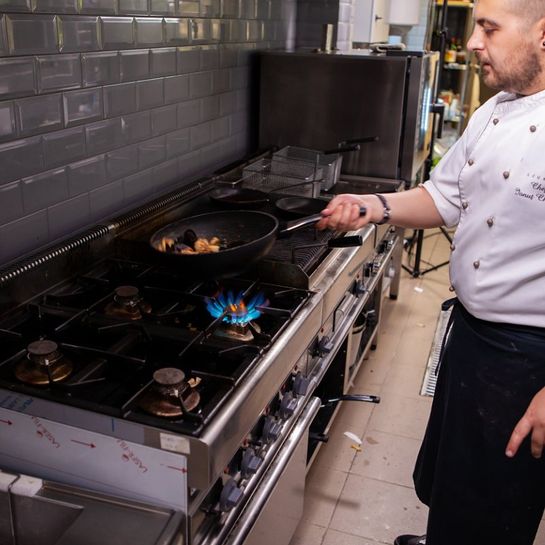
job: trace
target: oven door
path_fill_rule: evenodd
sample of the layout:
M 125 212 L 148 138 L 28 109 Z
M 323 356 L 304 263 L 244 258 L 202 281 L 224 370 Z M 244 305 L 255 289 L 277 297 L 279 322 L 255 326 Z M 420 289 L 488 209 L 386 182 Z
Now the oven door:
M 251 497 L 226 540 L 224 545 L 288 545 L 302 516 L 304 496 L 309 428 L 321 405 L 320 399 L 312 397 L 284 444 Z

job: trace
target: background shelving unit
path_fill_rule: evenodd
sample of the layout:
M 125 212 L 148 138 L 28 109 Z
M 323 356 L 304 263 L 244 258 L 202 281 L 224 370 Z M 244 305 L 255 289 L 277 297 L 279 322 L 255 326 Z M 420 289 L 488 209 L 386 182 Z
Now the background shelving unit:
M 447 4 L 447 33 L 446 38 L 447 50 L 441 64 L 439 96 L 446 102 L 445 123 L 451 125 L 456 134 L 460 135 L 467 124 L 468 119 L 479 104 L 478 68 L 473 54 L 467 51 L 466 45 L 473 29 L 473 3 L 459 0 L 449 0 Z M 432 36 L 432 49 L 439 50 L 444 6 L 443 1 L 439 0 L 433 3 Z M 453 42 L 462 46 L 460 51 L 449 51 Z M 448 57 L 454 54 L 454 59 Z

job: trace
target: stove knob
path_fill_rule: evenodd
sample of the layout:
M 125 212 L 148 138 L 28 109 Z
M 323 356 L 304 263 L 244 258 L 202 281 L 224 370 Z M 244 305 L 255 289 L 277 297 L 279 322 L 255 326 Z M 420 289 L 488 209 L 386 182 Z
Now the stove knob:
M 225 512 L 229 511 L 235 507 L 239 504 L 243 496 L 243 492 L 238 486 L 234 479 L 230 479 L 224 486 L 220 495 L 220 502 L 219 506 L 221 511 Z
M 255 453 L 254 449 L 250 448 L 247 448 L 244 453 L 242 459 L 241 465 L 241 469 L 242 475 L 246 478 L 256 473 L 260 466 L 263 460 L 258 456 Z
M 285 419 L 286 419 L 293 415 L 296 409 L 298 402 L 297 398 L 295 398 L 292 392 L 287 392 L 283 397 L 280 404 L 280 416 Z
M 374 275 L 378 274 L 379 271 L 382 263 L 382 260 L 380 256 L 378 256 L 373 260 L 372 265 L 372 274 Z
M 266 443 L 269 443 L 276 440 L 280 435 L 282 427 L 282 423 L 277 420 L 271 416 L 266 416 L 263 429 L 263 438 Z
M 310 380 L 299 373 L 294 379 L 293 386 L 293 392 L 297 395 L 302 396 L 306 395 L 310 384 Z
M 333 349 L 333 344 L 328 336 L 323 336 L 318 342 L 317 347 L 317 351 L 318 355 L 322 356 L 325 354 L 329 354 Z
M 358 280 L 355 285 L 354 289 L 355 293 L 355 295 L 359 297 L 360 296 L 366 294 L 368 290 L 367 290 L 363 281 L 362 280 Z

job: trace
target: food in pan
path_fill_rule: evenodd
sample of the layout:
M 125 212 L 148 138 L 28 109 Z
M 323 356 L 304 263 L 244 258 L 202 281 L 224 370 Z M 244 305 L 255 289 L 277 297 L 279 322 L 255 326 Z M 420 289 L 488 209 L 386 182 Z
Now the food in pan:
M 198 237 L 193 231 L 185 233 L 181 240 L 170 237 L 163 237 L 156 245 L 156 249 L 162 252 L 189 255 L 212 253 L 216 253 L 220 251 L 221 247 L 221 240 L 215 236 L 209 239 L 202 237 Z

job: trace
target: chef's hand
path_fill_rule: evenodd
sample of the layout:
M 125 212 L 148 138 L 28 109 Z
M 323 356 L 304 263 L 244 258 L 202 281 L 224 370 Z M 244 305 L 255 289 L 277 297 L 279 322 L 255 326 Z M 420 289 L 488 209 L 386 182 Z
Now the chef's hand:
M 506 449 L 506 456 L 510 457 L 514 457 L 524 439 L 531 433 L 531 453 L 534 458 L 541 458 L 545 442 L 545 388 L 543 388 L 533 398 L 526 412 L 516 425 L 511 436 Z
M 358 229 L 371 222 L 380 222 L 383 218 L 384 212 L 384 208 L 378 197 L 371 195 L 341 194 L 332 199 L 324 210 L 322 211 L 323 219 L 318 222 L 316 226 L 319 230 L 328 229 L 340 231 L 348 231 Z M 366 207 L 367 211 L 364 216 L 360 217 L 360 207 Z

